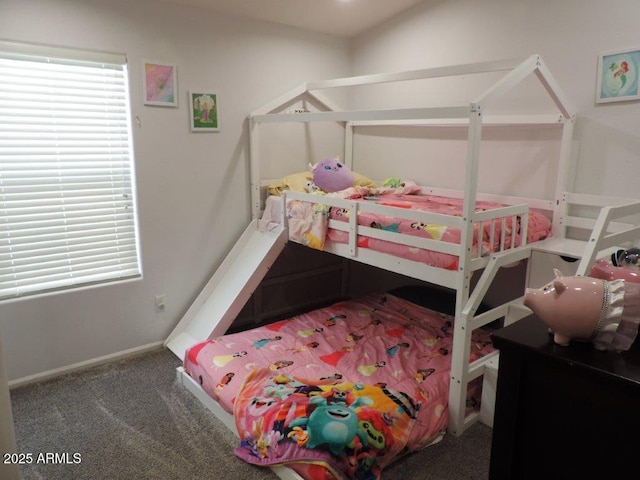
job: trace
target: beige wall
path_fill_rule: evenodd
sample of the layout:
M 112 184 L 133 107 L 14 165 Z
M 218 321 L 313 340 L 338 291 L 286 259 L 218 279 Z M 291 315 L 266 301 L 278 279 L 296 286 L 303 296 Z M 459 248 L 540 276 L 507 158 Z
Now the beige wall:
M 597 59 L 601 53 L 640 46 L 637 33 L 640 16 L 640 3 L 636 0 L 483 0 L 428 0 L 392 20 L 356 38 L 353 45 L 353 74 L 361 74 L 431 67 L 462 63 L 526 57 L 532 54 L 540 54 L 556 78 L 577 113 L 573 154 L 576 159 L 573 191 L 635 198 L 640 195 L 637 179 L 640 175 L 640 137 L 638 126 L 640 119 L 640 101 L 595 105 Z M 525 154 L 520 148 L 526 138 L 523 132 L 513 151 L 527 156 L 520 174 L 534 175 L 530 184 L 556 181 L 553 170 L 541 170 L 548 147 L 544 144 Z M 443 87 L 444 94 L 455 94 L 463 98 L 477 83 L 469 78 L 464 83 L 451 83 L 452 92 Z M 498 185 L 514 185 L 518 178 L 498 178 Z M 421 171 L 426 180 L 440 169 L 434 168 Z M 542 133 L 542 140 L 547 143 L 552 140 L 549 133 Z M 504 172 L 506 164 L 492 171 Z M 395 150 L 400 158 L 404 152 Z

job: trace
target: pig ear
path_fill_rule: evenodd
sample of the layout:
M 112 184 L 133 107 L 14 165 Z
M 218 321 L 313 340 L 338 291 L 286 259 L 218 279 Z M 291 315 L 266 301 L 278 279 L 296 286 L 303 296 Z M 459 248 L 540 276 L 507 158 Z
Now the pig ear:
M 562 272 L 559 270 L 554 268 L 553 270 L 555 278 L 558 279 L 558 278 L 562 278 L 563 276 Z
M 553 284 L 555 291 L 559 294 L 560 294 L 567 288 L 565 284 L 559 279 L 555 279 L 553 282 Z

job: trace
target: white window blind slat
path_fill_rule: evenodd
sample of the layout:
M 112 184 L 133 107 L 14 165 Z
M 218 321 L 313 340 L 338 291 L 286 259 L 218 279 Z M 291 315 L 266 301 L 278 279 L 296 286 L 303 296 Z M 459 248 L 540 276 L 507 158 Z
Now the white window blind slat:
M 0 288 L 0 297 L 8 298 L 16 296 L 15 292 L 18 291 L 20 296 L 27 296 L 37 294 L 68 290 L 77 287 L 81 287 L 113 281 L 113 269 L 95 271 L 90 274 L 74 277 L 66 276 L 41 282 L 34 282 L 27 285 L 14 285 L 8 282 L 7 284 L 9 288 Z M 125 280 L 139 277 L 139 269 L 137 262 L 123 267 L 119 270 L 118 280 Z
M 127 214 L 119 214 L 115 215 L 110 219 L 105 219 L 98 211 L 97 214 L 92 216 L 78 216 L 74 218 L 67 218 L 63 221 L 59 220 L 55 214 L 52 214 L 47 217 L 40 217 L 45 221 L 30 221 L 24 224 L 18 222 L 8 223 L 6 228 L 0 230 L 0 242 L 5 241 L 8 245 L 10 241 L 17 242 L 23 237 L 30 237 L 45 233 L 45 229 L 62 228 L 66 227 L 72 229 L 79 225 L 86 225 L 87 230 L 93 225 L 101 224 L 109 226 L 112 230 L 119 227 L 127 226 L 133 231 L 133 227 Z M 11 235 L 7 233 L 11 228 L 13 231 Z
M 123 255 L 116 257 L 108 257 L 106 258 L 96 257 L 92 259 L 76 259 L 72 261 L 64 262 L 53 262 L 48 264 L 46 270 L 23 270 L 14 274 L 0 275 L 0 282 L 9 281 L 17 285 L 26 285 L 40 281 L 49 281 L 53 279 L 66 278 L 77 278 L 84 275 L 88 275 L 93 273 L 99 269 L 106 269 L 114 266 L 118 267 L 127 263 L 131 264 L 136 256 L 130 254 L 127 256 Z
M 86 52 L 0 41 L 0 300 L 9 299 L 141 276 L 137 228 L 126 59 L 122 55 L 94 52 Z
M 14 256 L 4 254 L 0 256 L 0 265 L 3 267 L 12 266 L 15 270 L 12 272 L 17 273 L 23 271 L 42 270 L 46 269 L 45 263 L 66 260 L 103 256 L 113 256 L 113 257 L 126 255 L 131 252 L 135 254 L 136 250 L 132 245 L 123 241 L 121 245 L 114 246 L 113 242 L 106 241 L 94 242 L 90 244 L 76 245 L 70 255 L 68 246 L 60 246 L 56 248 L 50 248 L 46 250 L 34 251 L 32 255 Z M 30 261 L 37 258 L 37 262 Z
M 65 192 L 71 195 L 73 194 L 82 195 L 100 194 L 103 192 L 110 192 L 112 188 L 117 185 L 121 188 L 129 184 L 125 180 L 128 176 L 121 175 L 120 177 L 107 180 L 103 178 L 99 178 L 90 185 L 86 182 L 78 183 L 65 183 Z M 46 194 L 50 191 L 57 191 L 53 184 L 48 184 L 31 185 L 27 184 L 25 185 L 19 185 L 12 188 L 6 187 L 8 201 L 12 201 L 11 199 L 18 201 L 29 198 L 36 198 L 41 195 Z
M 69 193 L 65 191 L 58 191 L 50 191 L 51 197 L 57 197 L 47 201 L 40 195 L 34 196 L 33 194 L 30 199 L 20 199 L 13 197 L 7 201 L 7 206 L 0 211 L 4 211 L 8 216 L 18 211 L 32 207 L 36 207 L 40 205 L 54 207 L 58 203 L 64 203 L 70 206 L 77 205 L 95 208 L 105 203 L 111 204 L 120 201 L 126 205 L 129 199 L 121 194 L 103 193 L 101 194 L 96 192 L 94 195 L 89 195 L 85 192 L 73 191 Z
M 124 226 L 116 231 L 112 228 L 95 229 L 84 231 L 69 231 L 58 234 L 44 234 L 35 236 L 19 238 L 15 241 L 12 239 L 0 238 L 0 254 L 4 255 L 7 254 L 15 257 L 29 255 L 33 253 L 42 252 L 60 247 L 75 248 L 85 245 L 90 245 L 98 242 L 109 241 L 117 245 L 117 241 L 128 242 L 135 231 L 131 226 Z
M 50 247 L 54 247 L 59 244 L 69 244 L 73 243 L 78 244 L 83 238 L 86 243 L 90 243 L 98 239 L 109 238 L 115 238 L 133 232 L 132 228 L 123 223 L 123 227 L 118 228 L 117 233 L 114 233 L 114 226 L 109 224 L 95 225 L 89 225 L 85 228 L 78 226 L 66 228 L 47 229 L 42 232 L 37 232 L 32 230 L 23 234 L 2 242 L 7 244 L 7 246 L 0 246 L 3 249 L 13 249 L 16 255 L 18 247 L 24 250 L 29 249 L 29 245 L 33 245 L 32 250 L 38 249 L 42 250 Z
M 70 258 L 84 258 L 101 257 L 115 255 L 119 255 L 123 252 L 135 253 L 135 248 L 131 245 L 113 246 L 111 242 L 97 242 L 94 244 L 75 248 L 72 257 L 69 256 L 68 248 L 60 247 L 55 252 L 52 248 L 46 251 L 39 251 L 35 252 L 31 255 L 22 257 L 18 256 L 0 255 L 0 266 L 7 267 L 10 263 L 18 269 L 22 268 L 26 270 L 40 268 L 41 264 L 66 260 Z M 33 258 L 38 260 L 35 266 L 29 264 Z

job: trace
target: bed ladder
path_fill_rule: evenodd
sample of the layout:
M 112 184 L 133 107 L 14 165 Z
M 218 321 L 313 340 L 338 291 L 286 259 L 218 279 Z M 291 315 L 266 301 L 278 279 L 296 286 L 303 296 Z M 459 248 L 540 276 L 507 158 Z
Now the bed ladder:
M 455 353 L 452 357 L 449 398 L 449 423 L 448 432 L 456 436 L 460 435 L 475 422 L 481 420 L 486 424 L 492 425 L 494 399 L 489 391 L 495 391 L 499 353 L 495 351 L 477 360 L 471 364 L 468 363 L 472 331 L 502 317 L 506 319 L 515 314 L 511 310 L 511 302 L 507 302 L 480 314 L 475 314 L 500 268 L 531 257 L 531 249 L 530 244 L 505 251 L 494 253 L 490 258 L 471 294 L 466 299 L 464 293 L 468 289 L 458 289 L 456 304 L 456 320 L 454 326 L 453 352 L 466 352 L 464 355 Z M 481 376 L 483 377 L 483 394 L 480 411 L 466 415 L 466 396 L 468 383 Z
M 457 436 L 462 434 L 467 427 L 479 420 L 489 425 L 492 420 L 493 397 L 491 391 L 495 389 L 499 359 L 498 351 L 486 356 L 469 365 L 461 360 L 468 357 L 472 331 L 502 316 L 507 325 L 527 316 L 532 311 L 522 304 L 522 298 L 518 298 L 478 315 L 475 314 L 480 304 L 499 269 L 515 261 L 530 259 L 534 250 L 553 254 L 570 256 L 579 260 L 575 275 L 586 275 L 590 267 L 597 258 L 630 242 L 632 243 L 640 237 L 640 227 L 635 220 L 640 214 L 640 201 L 628 199 L 608 199 L 616 205 L 601 206 L 596 220 L 588 220 L 566 216 L 563 221 L 570 226 L 581 226 L 591 229 L 591 235 L 587 241 L 568 239 L 562 235 L 514 249 L 492 255 L 473 291 L 463 303 L 461 310 L 457 316 L 454 334 L 454 350 L 467 352 L 466 356 L 454 355 L 452 359 L 451 382 L 449 405 L 449 432 Z M 483 394 L 480 412 L 465 416 L 466 391 L 468 383 L 481 375 L 483 376 Z M 590 198 L 581 201 L 587 203 Z

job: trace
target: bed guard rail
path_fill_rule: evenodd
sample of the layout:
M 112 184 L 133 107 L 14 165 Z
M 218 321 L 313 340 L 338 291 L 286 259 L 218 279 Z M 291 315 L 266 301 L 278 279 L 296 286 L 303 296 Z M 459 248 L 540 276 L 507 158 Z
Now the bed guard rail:
M 471 258 L 471 269 L 476 270 L 485 267 L 491 253 L 502 252 L 526 245 L 529 213 L 529 207 L 525 204 L 495 208 L 474 212 L 469 224 L 473 225 L 473 246 L 465 247 L 458 243 L 411 235 L 358 224 L 358 213 L 366 212 L 408 220 L 416 223 L 416 227 L 429 225 L 458 228 L 462 232 L 467 222 L 463 217 L 402 208 L 327 196 L 289 191 L 284 191 L 282 195 L 282 224 L 288 227 L 287 208 L 287 200 L 296 200 L 345 209 L 348 222 L 330 219 L 327 228 L 348 232 L 348 253 L 353 257 L 358 256 L 358 236 L 361 235 L 390 242 L 461 257 L 463 248 L 467 248 Z
M 595 223 L 595 225 L 577 269 L 576 275 L 586 275 L 589 269 L 596 260 L 597 255 L 604 250 L 614 247 L 618 248 L 631 245 L 640 241 L 640 226 L 628 223 L 624 224 L 619 222 L 619 220 L 634 216 L 640 216 L 640 201 L 621 205 L 603 207 Z

